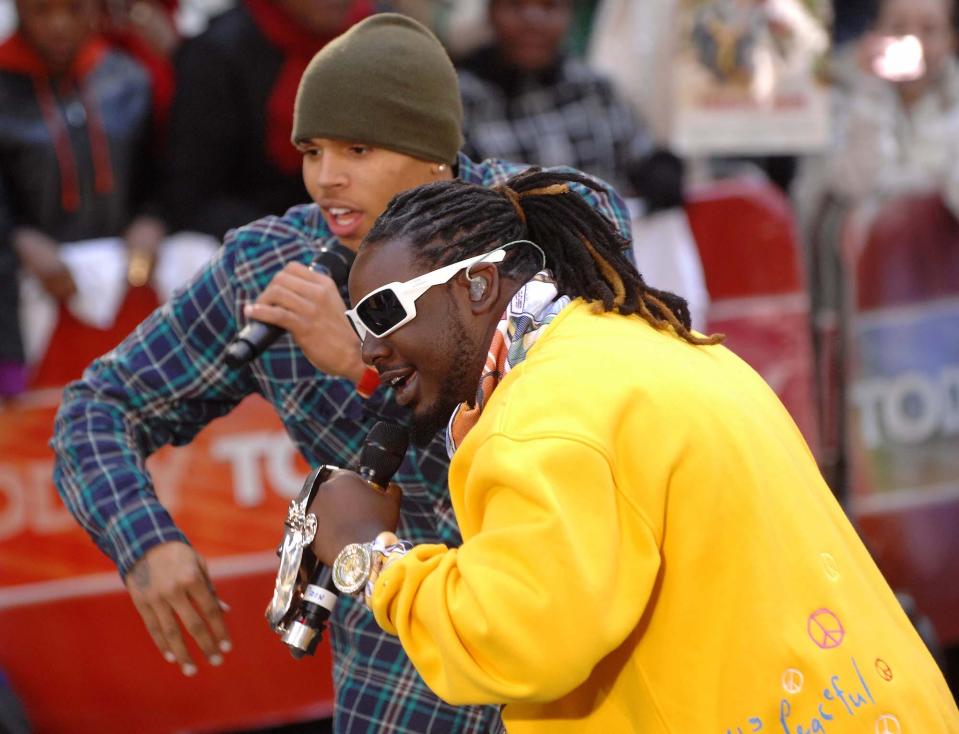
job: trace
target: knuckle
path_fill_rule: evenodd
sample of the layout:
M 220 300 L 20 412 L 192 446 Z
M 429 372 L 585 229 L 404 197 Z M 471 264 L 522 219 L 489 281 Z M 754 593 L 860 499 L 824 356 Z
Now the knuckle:
M 179 636 L 179 631 L 176 623 L 172 620 L 165 620 L 159 623 L 159 627 L 161 632 L 164 636 L 172 641 L 178 640 Z
M 168 584 L 156 589 L 149 593 L 149 597 L 150 603 L 154 605 L 169 604 L 180 595 L 182 589 L 180 584 Z
M 198 564 L 191 564 L 181 570 L 177 577 L 177 583 L 176 585 L 178 590 L 184 590 L 202 579 L 202 572 Z
M 139 597 L 144 605 L 148 607 L 153 608 L 164 605 L 168 596 L 161 589 L 152 589 L 141 592 Z
M 214 596 L 204 589 L 206 593 L 198 594 L 195 602 L 197 606 L 203 613 L 206 617 L 219 617 L 219 605 Z

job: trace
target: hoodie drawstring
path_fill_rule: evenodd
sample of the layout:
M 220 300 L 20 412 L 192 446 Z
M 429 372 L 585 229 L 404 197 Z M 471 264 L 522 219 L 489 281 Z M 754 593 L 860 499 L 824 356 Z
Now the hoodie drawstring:
M 80 206 L 79 180 L 76 161 L 66 121 L 47 77 L 34 74 L 33 83 L 44 121 L 53 141 L 60 176 L 61 192 L 61 205 L 64 210 L 72 213 L 78 211 Z M 114 184 L 109 146 L 102 120 L 94 102 L 83 89 L 79 88 L 79 98 L 84 109 L 94 172 L 94 188 L 98 194 L 112 193 Z

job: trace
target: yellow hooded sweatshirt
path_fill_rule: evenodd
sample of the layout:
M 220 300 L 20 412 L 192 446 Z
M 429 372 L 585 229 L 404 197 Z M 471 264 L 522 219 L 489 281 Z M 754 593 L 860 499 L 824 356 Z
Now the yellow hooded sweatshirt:
M 935 734 L 959 732 L 959 713 L 940 672 L 824 481 L 799 431 L 776 396 L 753 370 L 723 346 L 696 347 L 635 317 L 596 313 L 578 300 L 558 315 L 519 365 L 504 378 L 453 459 L 449 476 L 452 501 L 465 541 L 459 549 L 423 544 L 388 566 L 376 581 L 371 601 L 378 623 L 399 639 L 426 682 L 439 696 L 453 703 L 506 703 L 503 719 L 510 734 L 660 734 L 836 733 Z

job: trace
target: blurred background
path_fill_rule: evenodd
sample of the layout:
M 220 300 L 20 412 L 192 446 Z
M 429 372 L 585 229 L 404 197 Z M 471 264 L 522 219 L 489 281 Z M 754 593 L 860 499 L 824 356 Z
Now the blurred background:
M 289 138 L 295 81 L 316 49 L 358 20 L 382 10 L 408 13 L 435 29 L 460 69 L 467 154 L 544 165 L 571 165 L 612 182 L 631 205 L 634 259 L 648 282 L 687 297 L 698 330 L 727 333 L 727 344 L 760 372 L 789 408 L 831 486 L 947 676 L 954 693 L 959 689 L 959 583 L 959 470 L 959 86 L 955 2 L 941 0 L 342 0 L 0 0 L 0 68 L 0 732 L 327 732 L 332 693 L 328 648 L 295 662 L 265 623 L 286 507 L 308 471 L 267 403 L 251 398 L 186 447 L 162 449 L 148 461 L 161 498 L 204 557 L 225 601 L 235 649 L 223 666 L 187 680 L 158 656 L 114 569 L 67 513 L 53 486 L 49 439 L 61 389 L 95 357 L 109 350 L 214 255 L 226 230 L 308 200 Z M 33 67 L 14 41 L 20 15 L 42 20 L 50 4 L 89 5 L 92 33 L 118 55 L 114 83 L 127 101 L 121 108 L 99 107 L 75 74 L 76 101 L 53 111 L 64 93 Z M 22 135 L 29 112 L 10 102 L 25 73 L 31 78 L 42 140 Z M 89 179 L 100 195 L 93 206 L 79 192 Z

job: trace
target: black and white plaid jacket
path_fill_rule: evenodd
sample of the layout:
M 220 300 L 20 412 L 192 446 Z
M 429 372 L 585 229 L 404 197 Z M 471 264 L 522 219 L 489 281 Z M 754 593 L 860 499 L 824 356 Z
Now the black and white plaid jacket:
M 645 154 L 651 146 L 651 140 L 624 98 L 617 93 L 609 79 L 575 59 L 562 57 L 552 68 L 532 74 L 508 67 L 498 56 L 494 48 L 487 46 L 462 62 L 458 70 L 464 109 L 465 152 L 475 159 L 494 157 L 545 166 L 571 166 L 609 182 L 622 192 L 626 184 L 625 170 L 629 161 Z

